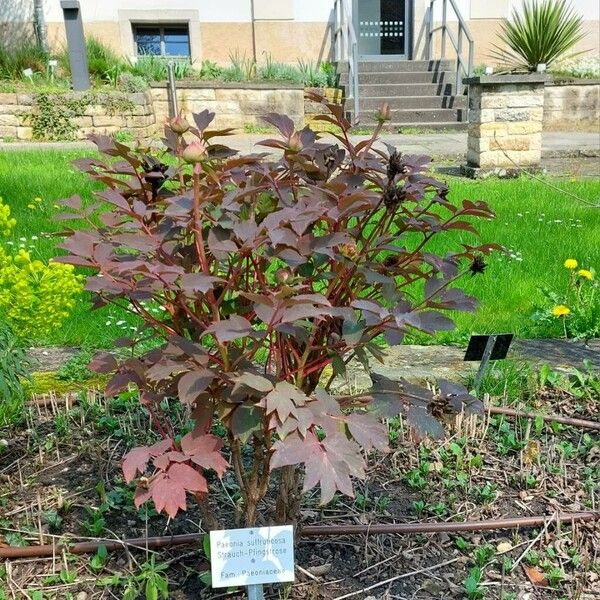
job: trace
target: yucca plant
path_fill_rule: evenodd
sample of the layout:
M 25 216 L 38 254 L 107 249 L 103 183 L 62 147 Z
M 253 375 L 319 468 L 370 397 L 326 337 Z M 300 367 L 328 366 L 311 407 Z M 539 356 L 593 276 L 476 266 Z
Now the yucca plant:
M 576 13 L 571 4 L 566 0 L 524 0 L 522 11 L 514 9 L 511 20 L 504 20 L 499 36 L 507 48 L 496 45 L 492 57 L 513 68 L 535 71 L 540 63 L 548 65 L 563 57 L 585 36 L 582 29 L 582 17 Z M 575 56 L 580 52 L 569 55 Z

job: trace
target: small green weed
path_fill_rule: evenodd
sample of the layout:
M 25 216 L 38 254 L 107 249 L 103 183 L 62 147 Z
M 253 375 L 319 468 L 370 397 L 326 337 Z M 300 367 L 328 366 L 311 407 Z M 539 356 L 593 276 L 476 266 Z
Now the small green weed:
M 169 597 L 168 580 L 165 574 L 168 565 L 161 563 L 157 564 L 153 554 L 149 560 L 140 566 L 140 570 L 137 574 L 125 576 L 118 575 L 102 578 L 99 581 L 101 585 L 113 587 L 117 587 L 122 589 L 122 600 L 137 600 L 142 595 L 147 600 L 157 600 L 162 599 L 167 600 Z
M 473 567 L 469 572 L 468 577 L 462 582 L 466 597 L 470 600 L 482 600 L 485 596 L 485 589 L 479 584 L 481 583 L 482 573 L 480 567 Z
M 413 501 L 412 505 L 412 509 L 414 513 L 418 516 L 422 515 L 425 511 L 427 507 L 427 505 L 425 501 L 421 500 L 416 500 L 418 501 Z
M 475 563 L 478 567 L 482 568 L 495 556 L 496 552 L 494 547 L 490 544 L 486 544 L 478 547 L 474 550 L 473 557 Z
M 90 560 L 90 568 L 96 573 L 101 571 L 104 567 L 108 560 L 108 552 L 105 545 L 100 545 L 97 551 Z
M 104 532 L 106 525 L 106 521 L 101 510 L 95 510 L 88 507 L 84 507 L 88 516 L 87 520 L 83 521 L 81 524 L 83 531 L 88 535 L 92 537 L 100 537 Z
M 60 380 L 70 382 L 79 382 L 86 381 L 93 377 L 94 374 L 87 368 L 93 357 L 93 351 L 85 349 L 70 357 L 57 372 L 57 378 Z
M 457 549 L 464 553 L 466 553 L 470 550 L 471 546 L 472 546 L 470 542 L 459 536 L 460 537 L 455 538 L 454 542 Z
M 48 525 L 48 529 L 50 533 L 56 534 L 61 532 L 63 521 L 63 517 L 55 510 L 47 510 L 42 515 L 42 521 Z

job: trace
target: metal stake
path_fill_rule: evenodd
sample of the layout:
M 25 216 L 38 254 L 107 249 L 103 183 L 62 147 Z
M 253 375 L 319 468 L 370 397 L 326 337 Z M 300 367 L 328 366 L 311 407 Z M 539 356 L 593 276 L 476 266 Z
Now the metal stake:
M 173 62 L 169 62 L 167 66 L 168 74 L 168 78 L 169 92 L 171 103 L 172 117 L 177 117 L 179 113 L 178 109 L 177 94 L 175 80 L 175 71 Z
M 262 584 L 256 584 L 247 586 L 247 590 L 248 600 L 264 600 L 264 589 Z
M 474 381 L 474 389 L 476 393 L 479 393 L 479 389 L 493 350 L 496 342 L 497 336 L 492 334 L 487 341 L 480 363 L 480 365 Z

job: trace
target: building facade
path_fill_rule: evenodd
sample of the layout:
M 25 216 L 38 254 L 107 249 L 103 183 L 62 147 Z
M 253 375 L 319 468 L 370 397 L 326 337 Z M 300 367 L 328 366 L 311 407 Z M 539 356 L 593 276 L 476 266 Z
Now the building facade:
M 331 60 L 336 6 L 343 3 L 351 14 L 358 40 L 359 54 L 364 58 L 423 59 L 430 0 L 80 0 L 81 12 L 86 33 L 97 38 L 125 57 L 147 54 L 186 57 L 197 63 L 203 60 L 227 63 L 231 54 L 256 58 L 260 63 L 268 57 L 285 62 Z M 497 36 L 502 19 L 510 16 L 512 9 L 522 4 L 522 0 L 454 0 L 472 34 L 475 48 L 474 64 L 494 64 L 490 54 L 494 44 L 499 44 Z M 0 0 L 0 42 L 5 45 L 14 45 L 33 34 L 33 0 Z M 572 0 L 573 7 L 583 16 L 586 36 L 578 47 L 598 57 L 600 42 L 600 2 L 596 0 Z M 51 47 L 57 48 L 64 44 L 64 26 L 60 0 L 44 0 L 44 14 Z M 442 0 L 434 2 L 434 22 L 442 20 Z M 456 18 L 453 10 L 448 9 L 447 17 L 451 27 Z

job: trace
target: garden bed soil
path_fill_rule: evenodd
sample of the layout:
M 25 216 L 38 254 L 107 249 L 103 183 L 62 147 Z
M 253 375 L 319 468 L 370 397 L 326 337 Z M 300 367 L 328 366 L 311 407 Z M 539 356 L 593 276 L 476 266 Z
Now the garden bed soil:
M 356 499 L 337 496 L 333 504 L 321 509 L 316 491 L 305 498 L 300 525 L 317 524 L 335 525 L 427 521 L 456 521 L 539 515 L 593 509 L 600 471 L 600 449 L 597 436 L 577 429 L 487 417 L 473 421 L 459 420 L 444 445 L 429 443 L 416 447 L 400 422 L 391 423 L 392 452 L 370 455 L 368 481 L 356 484 Z M 267 598 L 334 599 L 355 592 L 354 598 L 465 598 L 465 581 L 477 562 L 483 568 L 479 589 L 490 599 L 597 598 L 600 524 L 590 523 L 548 528 L 541 536 L 537 530 L 499 531 L 461 535 L 351 536 L 300 539 L 297 546 L 297 581 L 291 589 L 267 589 Z M 132 505 L 131 486 L 125 485 L 120 474 L 120 460 L 127 447 L 141 442 L 140 433 L 148 430 L 145 417 L 135 405 L 122 400 L 109 402 L 91 393 L 74 408 L 37 404 L 23 427 L 0 434 L 8 443 L 0 457 L 0 545 L 50 543 L 54 534 L 73 541 L 99 537 L 122 538 L 200 532 L 202 519 L 195 505 L 172 521 L 149 510 L 136 511 Z M 61 575 L 67 558 L 6 560 L 0 583 L 12 597 L 21 597 L 19 590 L 43 590 L 44 598 L 120 598 L 124 587 L 101 585 L 102 578 L 119 573 L 125 582 L 146 559 L 145 550 L 112 553 L 101 571 L 93 571 L 89 556 L 68 558 L 68 570 L 78 574 L 73 581 Z M 156 560 L 168 563 L 169 599 L 220 598 L 224 590 L 208 590 L 197 577 L 206 560 L 198 545 L 159 550 Z M 564 415 L 597 418 L 600 400 L 591 393 L 582 398 L 547 390 L 533 399 L 533 406 Z M 212 503 L 226 527 L 240 525 L 235 479 L 228 473 L 221 484 L 214 480 Z M 534 587 L 525 571 L 560 576 L 554 587 Z M 371 585 L 415 571 L 423 571 L 368 590 Z M 526 549 L 531 550 L 511 574 L 507 558 L 516 562 Z M 271 513 L 276 484 L 261 513 Z

